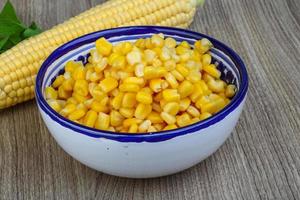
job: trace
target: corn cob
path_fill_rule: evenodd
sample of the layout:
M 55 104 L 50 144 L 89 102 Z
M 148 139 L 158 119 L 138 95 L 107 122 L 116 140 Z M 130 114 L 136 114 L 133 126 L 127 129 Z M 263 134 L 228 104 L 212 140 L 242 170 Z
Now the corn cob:
M 5 52 L 0 55 L 0 109 L 2 109 L 34 98 L 34 83 L 37 72 L 44 60 L 59 46 L 75 38 L 95 31 L 122 26 L 139 25 L 156 25 L 180 27 L 186 27 L 192 22 L 196 9 L 197 0 L 140 0 L 110 0 L 103 4 L 95 7 L 61 24 L 56 26 L 51 29 L 20 43 L 11 49 Z

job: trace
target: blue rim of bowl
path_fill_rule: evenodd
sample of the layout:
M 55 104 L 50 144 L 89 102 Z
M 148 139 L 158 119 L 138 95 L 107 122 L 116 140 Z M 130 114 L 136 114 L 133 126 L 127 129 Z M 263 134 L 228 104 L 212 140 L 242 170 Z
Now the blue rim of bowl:
M 248 89 L 248 74 L 245 65 L 239 55 L 232 49 L 223 43 L 207 35 L 184 29 L 158 26 L 134 26 L 130 27 L 125 27 L 109 29 L 88 34 L 73 40 L 63 45 L 54 51 L 44 62 L 39 70 L 36 79 L 36 86 L 35 88 L 36 100 L 40 108 L 52 119 L 61 125 L 76 132 L 95 138 L 104 138 L 121 142 L 159 142 L 171 139 L 175 137 L 195 132 L 208 127 L 222 120 L 234 110 L 238 107 L 245 97 Z M 117 36 L 137 34 L 147 34 L 149 33 L 164 33 L 170 35 L 179 35 L 177 36 L 199 39 L 204 37 L 210 40 L 216 48 L 220 50 L 229 57 L 238 69 L 240 77 L 240 87 L 237 93 L 230 103 L 224 109 L 207 119 L 185 127 L 167 131 L 161 131 L 153 133 L 132 134 L 126 133 L 118 133 L 110 131 L 99 130 L 81 125 L 73 122 L 65 118 L 52 109 L 48 104 L 42 94 L 42 85 L 45 73 L 48 67 L 49 66 L 63 55 L 81 46 L 92 42 L 101 37 L 106 37 L 108 38 Z

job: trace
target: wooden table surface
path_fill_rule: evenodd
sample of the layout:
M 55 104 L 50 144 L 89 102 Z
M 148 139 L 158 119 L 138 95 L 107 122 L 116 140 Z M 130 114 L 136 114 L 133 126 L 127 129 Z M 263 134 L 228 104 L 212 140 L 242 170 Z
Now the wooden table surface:
M 232 135 L 216 153 L 201 163 L 183 172 L 171 176 L 153 179 L 137 180 L 114 177 L 92 170 L 73 159 L 62 150 L 50 135 L 38 113 L 36 103 L 32 101 L 1 111 L 0 118 L 0 199 L 173 199 L 300 199 L 300 63 L 300 0 L 208 0 L 204 8 L 198 10 L 195 20 L 190 29 L 208 34 L 228 44 L 239 53 L 247 65 L 250 78 L 250 85 L 248 99 L 240 119 Z M 101 2 L 101 0 L 12 0 L 21 18 L 27 22 L 34 20 L 45 29 L 65 20 Z M 4 0 L 0 0 L 0 8 L 4 4 Z

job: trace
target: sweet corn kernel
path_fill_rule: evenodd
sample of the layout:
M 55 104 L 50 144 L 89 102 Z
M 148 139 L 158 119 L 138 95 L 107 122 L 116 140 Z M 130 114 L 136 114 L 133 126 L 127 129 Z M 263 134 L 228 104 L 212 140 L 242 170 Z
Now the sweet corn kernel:
M 47 99 L 47 102 L 51 108 L 57 112 L 59 112 L 62 108 L 62 107 L 58 102 L 58 101 L 53 99 L 49 99 L 48 101 Z
M 67 116 L 72 112 L 76 110 L 76 105 L 71 103 L 69 103 L 59 112 L 62 116 L 66 117 Z
M 231 98 L 235 95 L 235 91 L 236 89 L 235 85 L 230 84 L 228 85 L 227 86 L 225 92 L 225 96 L 229 98 Z
M 213 115 L 207 112 L 203 112 L 205 113 L 201 113 L 200 118 L 199 116 L 200 120 L 204 120 L 212 116 Z
M 110 54 L 111 52 L 113 47 L 112 44 L 103 37 L 99 39 L 96 42 L 96 48 L 99 54 L 105 56 L 111 55 Z
M 152 99 L 152 95 L 150 93 L 142 91 L 141 91 L 137 93 L 136 98 L 137 101 L 144 104 L 151 104 L 153 100 Z
M 191 116 L 195 117 L 199 117 L 200 115 L 200 113 L 198 109 L 197 108 L 193 106 L 189 106 L 187 110 L 187 111 Z
M 126 118 L 132 118 L 134 115 L 135 109 L 131 108 L 120 108 L 119 110 L 120 114 Z
M 175 116 L 179 111 L 180 107 L 179 103 L 175 102 L 168 102 L 170 103 L 166 103 L 163 107 L 163 111 L 170 114 Z
M 111 91 L 114 89 L 118 86 L 118 81 L 116 79 L 109 77 L 101 81 L 99 85 L 102 91 L 106 93 L 110 92 Z
M 120 85 L 119 88 L 121 92 L 138 92 L 140 89 L 139 85 L 130 83 L 124 83 Z
M 118 126 L 122 125 L 123 121 L 125 118 L 118 112 L 114 110 L 112 110 L 110 114 L 110 122 L 112 126 Z
M 162 94 L 162 95 L 165 100 L 169 102 L 172 101 L 179 101 L 180 99 L 180 95 L 179 95 L 177 90 L 175 89 L 167 89 L 163 91 Z
M 68 79 L 64 81 L 59 88 L 61 87 L 64 89 L 62 90 L 68 91 L 72 91 L 73 89 L 74 83 L 75 83 L 73 79 Z
M 124 85 L 126 83 L 130 84 L 134 84 L 142 86 L 142 84 L 143 86 L 145 82 L 143 78 L 135 77 L 128 77 L 124 79 Z
M 135 50 L 131 51 L 132 52 L 128 53 L 126 57 L 127 61 L 130 65 L 134 65 L 140 63 L 141 63 L 142 59 L 142 57 L 141 52 L 137 51 L 133 51 Z
M 200 118 L 196 117 L 190 120 L 190 124 L 193 124 L 198 122 L 201 121 Z
M 202 64 L 203 66 L 207 66 L 211 64 L 212 58 L 210 54 L 204 54 L 202 57 Z
M 134 115 L 136 118 L 140 119 L 144 119 L 150 114 L 152 110 L 152 106 L 150 105 L 139 103 L 136 108 Z
M 163 123 L 164 121 L 161 117 L 159 113 L 157 112 L 152 111 L 147 117 L 148 121 L 149 120 L 154 124 L 159 123 Z
M 182 112 L 184 111 L 187 110 L 191 103 L 191 100 L 189 98 L 185 98 L 181 100 L 180 99 L 179 106 L 180 108 L 178 109 Z
M 117 57 L 112 61 L 111 66 L 115 69 L 123 69 L 126 65 L 126 60 L 125 56 L 119 56 Z
M 152 35 L 151 40 L 152 45 L 155 47 L 163 47 L 164 43 L 164 39 L 158 35 Z
M 173 60 L 169 60 L 165 62 L 164 63 L 164 68 L 168 71 L 170 71 L 175 70 L 176 66 L 176 62 Z
M 157 132 L 157 129 L 153 126 L 151 125 L 148 129 L 147 131 L 148 133 Z
M 160 113 L 162 110 L 159 104 L 157 103 L 152 103 L 152 109 L 155 111 Z
M 84 117 L 85 113 L 86 115 L 86 110 L 82 108 L 83 109 L 77 109 L 69 114 L 68 117 L 69 119 L 73 121 L 74 120 L 78 120 L 83 117 Z
M 74 85 L 74 89 L 73 89 L 75 93 L 76 93 L 83 96 L 87 96 L 89 92 L 88 89 L 88 81 L 81 79 L 80 80 L 76 80 Z
M 102 112 L 99 112 L 98 115 L 97 119 L 95 123 L 95 128 L 102 130 L 107 130 L 109 129 L 110 121 L 110 117 L 109 115 Z
M 129 129 L 128 132 L 131 133 L 137 133 L 138 131 L 138 125 L 136 124 L 132 124 Z
M 123 126 L 125 127 L 129 127 L 133 124 L 139 124 L 143 121 L 141 119 L 133 118 L 128 118 L 123 121 Z
M 207 83 L 211 80 L 215 80 L 212 76 L 207 73 L 204 72 L 203 75 L 202 79 Z
M 136 76 L 139 77 L 143 77 L 144 75 L 144 64 L 140 63 L 138 63 L 135 67 L 134 71 Z
M 194 92 L 194 88 L 193 84 L 189 81 L 186 80 L 184 81 L 179 85 L 178 89 L 178 93 L 179 93 L 181 98 L 184 98 L 190 95 Z
M 140 124 L 138 128 L 139 132 L 147 132 L 147 131 L 151 125 L 151 121 L 150 120 L 146 120 Z
M 204 71 L 213 77 L 219 79 L 221 75 L 221 72 L 216 68 L 214 64 L 209 64 L 211 65 L 207 65 L 203 67 L 203 71 Z
M 59 75 L 59 77 L 58 75 L 52 84 L 53 88 L 58 88 L 64 81 L 65 80 L 63 75 Z
M 100 63 L 95 64 L 95 68 L 94 66 L 95 72 L 99 73 L 103 71 L 108 65 L 108 58 L 104 57 L 106 58 L 102 58 L 99 62 Z
M 161 79 L 152 79 L 151 81 L 150 79 L 149 86 L 153 91 L 157 93 L 161 91 L 162 90 L 162 86 L 163 80 Z
M 89 110 L 86 114 L 85 118 L 84 119 L 84 124 L 89 127 L 93 128 L 97 119 L 98 115 L 96 114 L 98 113 L 92 110 Z
M 67 99 L 72 96 L 71 92 L 64 90 L 64 89 L 61 85 L 58 89 L 58 98 L 66 100 Z
M 217 99 L 213 101 L 211 101 L 208 103 L 201 105 L 200 109 L 202 113 L 207 112 L 214 114 L 215 113 L 219 111 L 224 108 L 226 104 L 224 99 L 220 98 L 218 99 Z
M 144 70 L 144 78 L 147 79 L 153 79 L 163 77 L 167 72 L 165 68 L 161 67 L 145 67 Z
M 91 105 L 91 109 L 97 112 L 102 112 L 107 113 L 109 111 L 107 107 L 108 106 L 103 105 L 101 102 L 94 100 Z
M 168 125 L 163 129 L 164 131 L 176 129 L 178 128 L 176 124 L 171 124 L 169 125 Z
M 96 85 L 93 89 L 92 87 L 91 95 L 95 100 L 100 101 L 107 95 L 104 93 L 99 85 Z
M 181 64 L 177 64 L 176 69 L 183 77 L 187 77 L 189 74 L 189 69 L 187 68 Z
M 214 92 L 219 93 L 224 91 L 225 89 L 226 84 L 221 80 L 210 80 L 207 84 L 209 89 Z
M 178 88 L 178 84 L 179 85 L 176 79 L 171 73 L 167 73 L 165 76 L 165 78 L 169 85 L 174 89 Z
M 70 73 L 74 72 L 74 70 L 78 67 L 82 66 L 82 63 L 81 62 L 69 61 L 68 61 L 65 66 L 65 72 L 70 72 Z
M 175 116 L 172 115 L 166 112 L 161 112 L 161 114 L 160 115 L 163 120 L 168 124 L 175 124 L 176 123 L 176 119 Z
M 183 127 L 189 125 L 190 123 L 191 118 L 190 117 L 188 114 L 185 113 L 177 117 L 176 121 L 178 126 L 181 127 Z
M 178 81 L 183 81 L 184 79 L 184 77 L 180 74 L 182 73 L 180 73 L 176 70 L 172 70 L 171 73 Z
M 85 79 L 86 75 L 86 71 L 84 67 L 82 66 L 80 66 L 76 68 L 72 74 L 72 78 L 75 80 L 80 80 Z
M 119 92 L 118 95 L 113 98 L 112 103 L 112 107 L 117 110 L 121 108 L 122 103 L 124 95 L 124 94 L 123 92 Z
M 49 86 L 50 87 L 46 87 L 45 90 L 45 95 L 46 99 L 57 99 L 58 95 L 58 93 L 53 87 Z
M 177 44 L 176 40 L 172 38 L 169 37 L 165 39 L 165 46 L 169 48 L 175 48 Z
M 136 104 L 136 93 L 125 93 L 123 97 L 122 103 L 122 107 L 127 108 L 133 108 Z

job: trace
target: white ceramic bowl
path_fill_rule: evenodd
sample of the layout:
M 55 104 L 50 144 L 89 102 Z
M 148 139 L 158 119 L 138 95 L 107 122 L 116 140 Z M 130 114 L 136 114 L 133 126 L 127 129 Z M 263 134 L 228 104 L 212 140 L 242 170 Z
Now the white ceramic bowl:
M 136 27 L 126 27 L 106 30 L 89 34 L 74 40 L 62 46 L 52 53 L 49 57 L 43 64 L 38 72 L 36 84 L 36 98 L 39 109 L 43 119 L 50 132 L 61 147 L 74 158 L 84 164 L 92 168 L 108 174 L 125 177 L 140 178 L 158 177 L 175 173 L 186 169 L 198 163 L 209 156 L 217 150 L 229 136 L 237 122 L 245 102 L 248 85 L 247 71 L 240 57 L 231 49 L 222 43 L 208 36 L 198 33 L 186 30 L 166 27 L 142 26 Z M 46 86 L 49 86 L 57 74 L 61 73 L 65 63 L 70 60 L 81 60 L 85 63 L 90 50 L 95 47 L 94 43 L 99 37 L 104 37 L 114 43 L 127 40 L 135 40 L 141 37 L 147 37 L 157 33 L 164 33 L 165 36 L 170 36 L 179 41 L 185 40 L 191 43 L 203 37 L 207 38 L 213 43 L 214 47 L 211 52 L 215 61 L 219 62 L 218 68 L 222 73 L 222 79 L 235 84 L 239 90 L 230 104 L 221 111 L 210 118 L 192 125 L 174 130 L 160 132 L 149 134 L 141 134 L 137 135 L 129 134 L 122 134 L 106 131 L 101 131 L 76 124 L 69 120 L 61 116 L 48 106 L 44 97 L 44 90 Z

